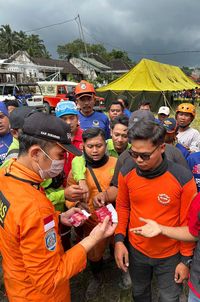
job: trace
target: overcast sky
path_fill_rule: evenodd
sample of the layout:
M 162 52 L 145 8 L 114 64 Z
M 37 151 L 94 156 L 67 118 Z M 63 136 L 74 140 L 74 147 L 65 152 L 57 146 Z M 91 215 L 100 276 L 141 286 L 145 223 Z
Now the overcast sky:
M 129 55 L 133 60 L 137 61 L 144 57 L 166 63 L 182 66 L 200 66 L 200 52 L 191 52 L 200 50 L 200 0 L 95 0 L 8 0 L 0 0 L 0 19 L 1 25 L 9 24 L 13 30 L 19 31 L 20 30 L 26 31 L 37 28 L 75 18 L 79 13 L 84 31 L 85 41 L 92 43 L 103 43 L 106 48 L 110 50 L 114 48 L 127 51 Z M 56 49 L 58 44 L 62 45 L 80 37 L 76 21 L 72 21 L 64 24 L 32 32 L 40 35 L 53 58 L 57 57 Z M 159 54 L 181 51 L 192 51 L 188 52 L 168 55 L 161 55 Z

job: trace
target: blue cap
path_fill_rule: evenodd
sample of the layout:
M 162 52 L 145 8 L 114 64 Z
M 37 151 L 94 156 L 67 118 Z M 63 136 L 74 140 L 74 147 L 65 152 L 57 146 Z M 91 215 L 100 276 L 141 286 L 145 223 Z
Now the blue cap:
M 0 113 L 2 113 L 6 116 L 8 117 L 9 115 L 7 108 L 4 102 L 2 101 L 0 101 Z
M 175 119 L 173 118 L 168 118 L 164 120 L 163 125 L 166 129 L 167 133 L 171 133 L 175 132 L 177 124 Z
M 70 101 L 60 101 L 57 105 L 55 109 L 56 116 L 59 117 L 66 115 L 78 115 L 78 112 L 77 107 L 75 103 L 76 102 Z

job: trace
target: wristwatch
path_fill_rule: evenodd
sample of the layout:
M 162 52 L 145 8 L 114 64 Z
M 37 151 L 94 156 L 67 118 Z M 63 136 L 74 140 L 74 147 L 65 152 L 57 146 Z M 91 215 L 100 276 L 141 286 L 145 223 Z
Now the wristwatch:
M 181 260 L 181 262 L 189 268 L 190 268 L 192 261 L 192 257 L 185 257 L 185 258 L 184 260 L 184 256 Z

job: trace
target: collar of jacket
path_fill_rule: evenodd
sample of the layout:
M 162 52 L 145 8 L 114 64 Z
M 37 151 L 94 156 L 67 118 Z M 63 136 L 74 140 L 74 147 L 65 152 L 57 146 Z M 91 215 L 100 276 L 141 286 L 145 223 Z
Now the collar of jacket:
M 166 172 L 168 168 L 168 162 L 165 154 L 163 152 L 162 158 L 163 156 L 163 159 L 161 163 L 156 169 L 149 171 L 145 171 L 141 170 L 137 165 L 136 167 L 136 171 L 138 175 L 149 179 L 153 179 L 154 178 L 160 176 Z

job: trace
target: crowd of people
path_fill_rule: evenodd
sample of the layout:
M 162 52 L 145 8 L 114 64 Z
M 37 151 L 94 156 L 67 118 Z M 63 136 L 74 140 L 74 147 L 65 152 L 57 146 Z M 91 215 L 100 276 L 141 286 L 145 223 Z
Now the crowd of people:
M 96 297 L 103 283 L 103 258 L 105 251 L 109 250 L 111 258 L 115 259 L 116 265 L 121 271 L 120 286 L 125 289 L 132 287 L 132 295 L 135 302 L 152 302 L 151 282 L 154 275 L 156 279 L 160 302 L 178 302 L 181 294 L 183 281 L 189 279 L 189 302 L 200 301 L 199 273 L 200 269 L 200 243 L 194 244 L 198 240 L 200 225 L 200 196 L 200 132 L 190 126 L 196 116 L 195 106 L 190 103 L 182 103 L 177 107 L 174 117 L 168 106 L 160 106 L 156 118 L 151 111 L 151 103 L 145 100 L 139 104 L 138 110 L 131 113 L 127 97 L 121 94 L 109 105 L 108 114 L 94 111 L 96 93 L 92 84 L 82 80 L 75 88 L 75 101 L 60 101 L 55 108 L 55 115 L 39 112 L 29 107 L 18 107 L 14 101 L 0 102 L 0 248 L 6 294 L 10 302 L 33 301 L 70 301 L 70 278 L 85 269 L 87 263 L 91 271 L 84 299 L 89 301 Z M 111 203 L 117 211 L 118 223 L 108 212 L 101 220 L 97 213 Z M 74 226 L 72 217 L 81 216 L 87 212 L 87 217 Z

